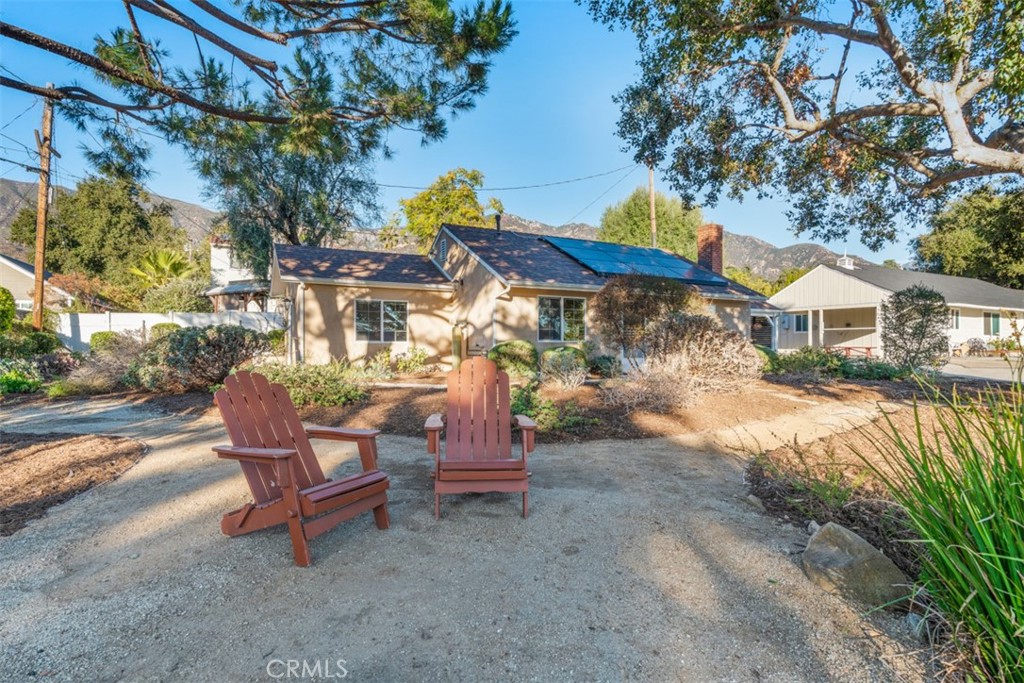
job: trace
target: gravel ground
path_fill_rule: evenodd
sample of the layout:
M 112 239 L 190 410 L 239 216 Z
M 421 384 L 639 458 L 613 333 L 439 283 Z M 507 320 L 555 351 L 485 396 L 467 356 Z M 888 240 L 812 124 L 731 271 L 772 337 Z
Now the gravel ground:
M 870 619 L 806 581 L 796 561 L 806 533 L 762 515 L 745 502 L 741 458 L 725 454 L 724 447 L 751 440 L 767 448 L 799 432 L 808 438 L 830 431 L 837 419 L 836 405 L 816 405 L 784 424 L 753 424 L 746 431 L 679 438 L 541 445 L 532 458 L 531 517 L 519 517 L 518 496 L 494 494 L 444 498 L 441 521 L 433 520 L 429 458 L 420 439 L 382 437 L 380 463 L 392 476 L 390 530 L 378 531 L 367 514 L 313 541 L 314 566 L 295 568 L 287 535 L 281 528 L 230 540 L 219 533 L 219 515 L 247 501 L 238 465 L 211 457 L 209 446 L 226 440 L 218 420 L 161 416 L 115 402 L 92 401 L 0 410 L 5 429 L 108 432 L 141 438 L 153 450 L 125 475 L 59 506 L 0 543 L 0 680 L 177 681 L 285 681 L 289 660 L 302 661 L 323 680 L 394 681 L 408 680 L 643 681 L 922 681 L 923 666 L 896 618 L 876 615 Z M 337 474 L 352 471 L 358 458 L 343 445 L 322 444 L 324 468 Z M 843 407 L 854 422 L 871 418 L 870 406 Z

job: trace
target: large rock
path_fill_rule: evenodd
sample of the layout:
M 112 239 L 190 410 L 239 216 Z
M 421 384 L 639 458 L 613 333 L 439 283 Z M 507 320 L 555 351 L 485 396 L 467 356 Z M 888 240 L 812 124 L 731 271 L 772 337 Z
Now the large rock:
M 895 602 L 910 595 L 912 591 L 912 583 L 894 563 L 856 533 L 840 525 L 829 522 L 812 534 L 802 558 L 803 571 L 812 581 L 830 593 L 838 593 L 849 599 L 874 607 Z

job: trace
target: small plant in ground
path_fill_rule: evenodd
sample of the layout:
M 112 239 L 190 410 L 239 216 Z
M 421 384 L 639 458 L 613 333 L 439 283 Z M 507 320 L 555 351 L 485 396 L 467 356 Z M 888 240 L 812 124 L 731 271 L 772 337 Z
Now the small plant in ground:
M 265 334 L 236 325 L 218 325 L 203 327 L 190 327 L 175 331 L 158 341 L 158 363 L 164 370 L 164 387 L 171 390 L 206 389 L 223 381 L 233 369 L 265 352 L 269 346 Z
M 104 332 L 94 334 L 91 341 L 92 351 L 77 368 L 73 369 L 63 383 L 62 390 L 69 394 L 81 394 L 108 393 L 131 385 L 131 373 L 138 364 L 146 348 L 140 334 L 127 332 L 121 333 L 113 333 Z
M 775 358 L 771 369 L 774 374 L 791 376 L 798 379 L 819 382 L 830 381 L 841 377 L 843 365 L 846 359 L 839 353 L 817 347 L 805 346 L 798 350 L 790 353 L 780 354 Z
M 381 380 L 391 379 L 393 377 L 392 364 L 392 357 L 390 348 L 384 348 L 379 351 L 366 362 L 363 367 L 363 372 L 367 378 Z
M 488 352 L 487 358 L 495 362 L 500 370 L 504 371 L 514 376 L 523 377 L 533 377 L 539 369 L 539 357 L 537 349 L 532 343 L 524 340 L 510 340 L 496 345 Z
M 287 365 L 270 363 L 259 366 L 254 370 L 267 377 L 269 381 L 281 384 L 287 388 L 293 401 L 297 405 L 338 406 L 364 400 L 370 395 L 360 383 L 364 373 L 360 370 L 354 370 L 346 361 L 322 365 Z
M 91 353 L 96 354 L 106 351 L 114 346 L 119 336 L 119 332 L 107 331 L 96 332 L 91 335 L 89 344 Z
M 915 285 L 894 293 L 882 303 L 880 317 L 881 337 L 887 359 L 896 366 L 914 369 L 932 366 L 948 352 L 949 339 L 947 334 L 949 313 L 944 297 L 936 291 L 920 285 Z
M 511 397 L 511 415 L 524 415 L 536 421 L 538 428 L 544 431 L 563 431 L 572 432 L 586 426 L 598 423 L 598 419 L 587 417 L 574 401 L 569 401 L 559 407 L 554 401 L 538 396 L 538 382 L 532 381 L 525 385 L 513 389 Z
M 541 362 L 541 376 L 545 382 L 552 382 L 564 390 L 576 390 L 585 383 L 588 371 L 588 363 L 585 355 L 580 349 L 564 346 L 546 350 L 542 355 Z
M 65 377 L 80 366 L 82 362 L 82 356 L 62 348 L 54 352 L 38 355 L 30 359 L 44 380 L 51 380 Z
M 421 373 L 427 370 L 427 363 L 428 353 L 425 349 L 413 347 L 406 352 L 395 356 L 394 361 L 397 372 L 404 375 Z
M 17 393 L 33 393 L 41 387 L 43 378 L 33 364 L 23 359 L 0 359 L 0 394 Z

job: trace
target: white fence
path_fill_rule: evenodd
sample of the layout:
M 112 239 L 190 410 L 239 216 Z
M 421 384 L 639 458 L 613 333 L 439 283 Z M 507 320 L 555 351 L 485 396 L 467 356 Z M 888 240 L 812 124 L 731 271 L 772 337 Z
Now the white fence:
M 121 312 L 99 313 L 60 313 L 57 333 L 64 345 L 74 351 L 87 351 L 92 334 L 102 331 L 147 331 L 157 323 L 174 323 L 184 327 L 218 325 L 238 325 L 263 332 L 284 327 L 283 317 L 278 313 L 248 312 L 230 310 L 217 313 L 137 313 Z

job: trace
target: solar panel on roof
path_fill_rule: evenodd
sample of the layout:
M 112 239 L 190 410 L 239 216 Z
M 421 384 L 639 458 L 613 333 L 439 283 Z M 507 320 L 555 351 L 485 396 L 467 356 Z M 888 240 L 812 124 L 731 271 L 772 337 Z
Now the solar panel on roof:
M 724 285 L 728 282 L 719 275 L 699 268 L 688 261 L 673 254 L 657 249 L 575 239 L 554 237 L 544 237 L 543 239 L 585 267 L 600 275 L 609 276 L 629 274 L 633 273 L 671 278 L 690 283 L 714 285 Z

